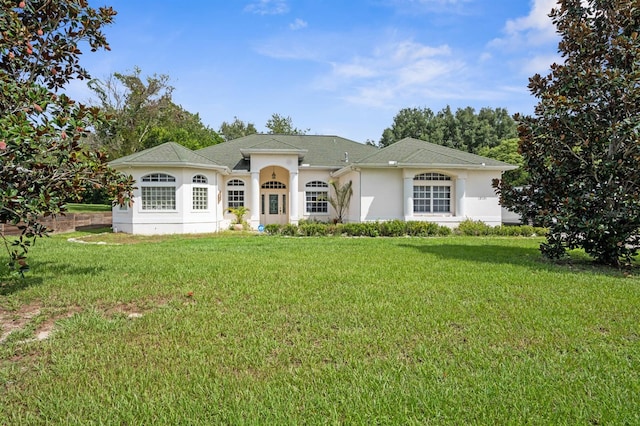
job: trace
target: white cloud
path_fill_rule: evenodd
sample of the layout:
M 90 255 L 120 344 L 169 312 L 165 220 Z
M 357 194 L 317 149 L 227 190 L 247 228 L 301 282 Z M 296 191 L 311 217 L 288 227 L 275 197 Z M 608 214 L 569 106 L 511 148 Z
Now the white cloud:
M 377 47 L 369 56 L 358 56 L 345 61 L 335 61 L 331 63 L 331 72 L 317 80 L 316 88 L 322 90 L 346 92 L 342 97 L 349 102 L 376 107 L 389 106 L 390 102 L 401 102 L 406 98 L 436 92 L 439 88 L 450 85 L 446 81 L 466 68 L 464 62 L 454 57 L 449 46 L 443 45 L 434 47 L 421 44 L 410 39 L 397 42 L 389 42 Z
M 292 30 L 297 30 L 305 28 L 308 26 L 308 23 L 305 21 L 299 18 L 298 18 L 294 20 L 294 22 L 289 25 L 289 28 Z
M 244 11 L 247 12 L 262 15 L 275 15 L 284 14 L 289 11 L 289 7 L 286 0 L 257 0 L 245 6 Z
M 533 0 L 531 10 L 527 16 L 515 18 L 507 21 L 504 28 L 505 37 L 495 39 L 489 44 L 494 47 L 509 48 L 517 48 L 523 45 L 531 46 L 535 46 L 547 44 L 551 42 L 557 42 L 557 35 L 551 19 L 548 15 L 552 9 L 556 6 L 556 0 Z
M 484 52 L 482 56 L 487 58 L 490 54 L 498 62 L 508 52 L 510 56 L 509 63 L 517 74 L 530 76 L 536 73 L 546 73 L 553 62 L 560 62 L 560 55 L 549 53 L 555 51 L 559 38 L 552 20 L 548 15 L 557 4 L 556 0 L 531 0 L 531 8 L 528 15 L 511 19 L 506 22 L 503 29 L 504 36 L 490 41 L 487 46 L 488 51 Z

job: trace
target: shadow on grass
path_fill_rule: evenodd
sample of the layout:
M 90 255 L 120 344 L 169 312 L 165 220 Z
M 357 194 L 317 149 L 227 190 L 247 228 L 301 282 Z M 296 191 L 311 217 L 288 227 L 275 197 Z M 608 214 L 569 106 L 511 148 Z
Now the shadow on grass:
M 476 262 L 481 263 L 517 265 L 539 270 L 546 270 L 558 272 L 598 274 L 612 277 L 625 278 L 631 273 L 639 273 L 640 269 L 623 270 L 596 264 L 583 253 L 574 252 L 570 253 L 568 258 L 558 261 L 552 261 L 544 258 L 537 247 L 523 247 L 495 244 L 460 244 L 448 243 L 440 245 L 413 245 L 405 244 L 401 246 L 409 248 L 444 259 Z
M 71 276 L 85 276 L 103 272 L 106 269 L 102 267 L 80 267 L 67 263 L 61 263 L 30 261 L 30 270 L 26 273 L 24 278 L 10 276 L 8 269 L 0 270 L 0 296 L 7 296 L 25 289 L 42 284 L 44 280 L 43 276 L 47 274 Z
M 3 272 L 0 272 L 0 296 L 8 296 L 12 294 L 28 288 L 32 286 L 36 286 L 42 284 L 43 280 L 41 277 L 34 277 L 27 275 L 23 278 L 15 277 L 4 278 Z

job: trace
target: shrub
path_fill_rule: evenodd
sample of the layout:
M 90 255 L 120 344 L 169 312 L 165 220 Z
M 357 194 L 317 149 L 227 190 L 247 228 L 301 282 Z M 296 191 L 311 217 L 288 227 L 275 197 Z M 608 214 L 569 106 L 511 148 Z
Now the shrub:
M 467 220 L 462 221 L 457 228 L 457 233 L 461 235 L 469 236 L 473 236 L 490 235 L 492 231 L 490 226 L 481 221 L 474 221 L 470 219 L 465 219 Z
M 410 236 L 428 236 L 439 235 L 439 230 L 440 226 L 437 224 L 432 222 L 416 221 L 410 221 L 406 223 L 406 234 Z
M 280 232 L 282 235 L 291 236 L 295 236 L 299 235 L 299 231 L 298 226 L 297 226 L 293 224 L 286 224 L 281 228 Z
M 448 236 L 452 234 L 452 229 L 448 227 L 443 225 L 439 225 L 437 228 L 437 235 L 440 236 Z
M 277 235 L 281 233 L 281 230 L 282 226 L 278 224 L 269 224 L 265 226 L 265 232 L 270 235 Z
M 378 222 L 364 222 L 362 223 L 351 223 L 343 224 L 343 233 L 344 233 L 350 236 L 364 236 L 375 237 L 379 236 L 379 226 Z
M 304 223 L 306 224 L 299 225 L 298 229 L 300 234 L 304 236 L 326 236 L 328 233 L 328 225 L 323 223 Z
M 393 237 L 398 236 L 402 236 L 407 234 L 406 229 L 406 222 L 399 220 L 393 220 L 391 221 L 382 222 L 378 224 L 379 231 L 378 231 L 381 236 Z

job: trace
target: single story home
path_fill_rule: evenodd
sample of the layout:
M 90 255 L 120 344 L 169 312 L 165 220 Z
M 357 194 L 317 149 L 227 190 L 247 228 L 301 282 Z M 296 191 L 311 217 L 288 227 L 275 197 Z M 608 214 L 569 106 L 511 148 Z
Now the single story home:
M 482 221 L 490 225 L 501 225 L 501 207 L 491 183 L 504 172 L 517 167 L 495 160 L 408 137 L 382 149 L 336 136 L 255 134 L 194 151 L 170 142 L 109 162 L 115 169 L 133 176 L 137 183 L 132 207 L 115 206 L 113 210 L 113 231 L 140 234 L 206 233 L 229 229 L 235 217 L 229 212 L 230 208 L 244 207 L 248 209 L 246 220 L 254 230 L 268 224 L 297 224 L 301 219 L 329 222 L 336 218 L 336 213 L 327 199 L 334 196 L 331 181 L 340 186 L 351 181 L 353 192 L 343 221 L 350 222 L 401 220 L 410 221 L 427 221 L 453 227 L 466 219 Z

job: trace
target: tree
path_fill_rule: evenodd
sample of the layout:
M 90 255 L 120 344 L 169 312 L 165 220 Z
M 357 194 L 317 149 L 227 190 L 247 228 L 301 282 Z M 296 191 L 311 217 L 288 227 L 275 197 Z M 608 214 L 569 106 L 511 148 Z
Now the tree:
M 202 123 L 199 114 L 193 114 L 178 105 L 171 103 L 165 113 L 163 120 L 150 130 L 144 141 L 143 145 L 145 149 L 172 141 L 193 150 L 201 149 L 213 145 L 224 142 L 224 139 L 214 130 Z
M 336 196 L 329 196 L 328 201 L 334 209 L 337 215 L 336 220 L 337 223 L 343 223 L 344 217 L 348 209 L 349 205 L 353 193 L 352 184 L 352 180 L 340 186 L 336 180 L 332 180 L 329 182 Z
M 223 135 L 225 141 L 228 141 L 249 135 L 258 133 L 256 129 L 254 124 L 250 122 L 246 123 L 234 116 L 234 121 L 230 123 L 224 122 L 220 125 L 219 133 Z
M 112 8 L 104 7 L 97 9 L 89 7 L 85 1 L 60 0 L 56 2 L 41 0 L 20 1 L 0 0 L 2 11 L 0 15 L 0 157 L 0 224 L 20 225 L 21 235 L 15 240 L 9 240 L 4 233 L 0 234 L 9 255 L 9 268 L 22 274 L 27 270 L 26 255 L 36 238 L 46 235 L 47 229 L 38 222 L 40 217 L 60 214 L 66 210 L 65 202 L 69 196 L 78 196 L 86 184 L 107 187 L 120 203 L 128 202 L 133 184 L 132 178 L 119 174 L 107 166 L 104 155 L 93 150 L 84 149 L 81 141 L 88 133 L 88 129 L 102 122 L 100 111 L 74 102 L 67 96 L 58 92 L 72 79 L 84 79 L 90 76 L 79 64 L 80 44 L 87 44 L 91 51 L 110 48 L 100 28 L 112 22 L 115 13 Z
M 384 147 L 407 137 L 428 141 L 437 144 L 474 153 L 478 153 L 481 148 L 497 146 L 502 140 L 518 136 L 515 121 L 510 117 L 506 109 L 500 108 L 483 108 L 477 113 L 472 107 L 460 108 L 454 114 L 448 105 L 436 114 L 428 108 L 404 108 L 395 116 L 392 126 L 384 130 L 379 145 Z
M 384 130 L 379 144 L 382 148 L 388 146 L 404 138 L 409 137 L 423 140 L 427 140 L 433 132 L 433 122 L 435 118 L 435 114 L 428 108 L 404 108 L 398 112 L 391 127 Z
M 198 114 L 192 114 L 180 106 L 173 103 L 172 98 L 173 87 L 169 83 L 170 79 L 168 75 L 159 75 L 155 74 L 143 78 L 140 69 L 136 67 L 131 73 L 113 73 L 104 80 L 94 79 L 88 83 L 97 98 L 96 104 L 112 119 L 97 127 L 95 137 L 92 144 L 103 149 L 114 159 L 170 141 L 176 142 L 191 149 L 199 149 L 224 141 L 215 131 L 202 123 Z
M 640 72 L 637 67 L 640 62 L 640 9 L 636 0 L 562 0 L 550 14 L 560 36 L 559 51 L 564 59 L 563 65 L 553 64 L 550 73 L 544 77 L 537 74 L 530 79 L 529 90 L 539 100 L 533 116 L 518 116 L 521 151 L 524 159 L 524 168 L 529 174 L 527 185 L 519 190 L 504 182 L 494 182 L 504 205 L 549 228 L 548 240 L 540 246 L 545 257 L 556 259 L 564 256 L 569 249 L 582 248 L 599 263 L 620 266 L 630 263 L 638 248 L 640 220 Z
M 267 122 L 265 126 L 269 129 L 269 134 L 275 134 L 298 135 L 305 135 L 310 129 L 303 130 L 293 127 L 292 120 L 290 116 L 285 117 L 278 114 L 275 112 Z
M 523 163 L 524 163 L 522 155 L 518 152 L 519 146 L 519 138 L 511 138 L 509 139 L 505 139 L 498 145 L 494 147 L 483 147 L 479 149 L 478 154 L 487 157 L 495 159 L 513 165 L 519 166 L 519 168 L 514 170 L 510 170 L 503 173 L 502 178 L 504 182 L 514 187 L 525 185 L 528 179 L 528 174 L 522 167 Z

